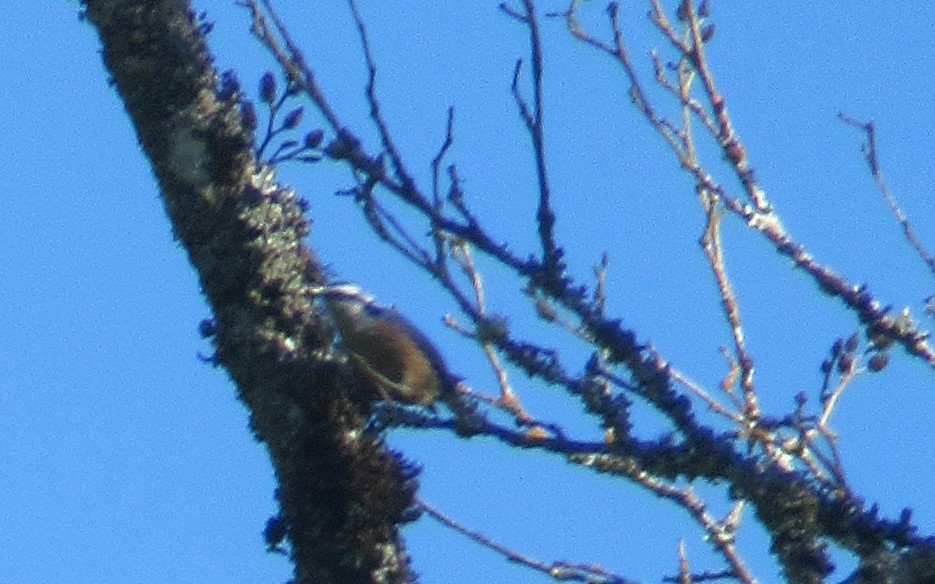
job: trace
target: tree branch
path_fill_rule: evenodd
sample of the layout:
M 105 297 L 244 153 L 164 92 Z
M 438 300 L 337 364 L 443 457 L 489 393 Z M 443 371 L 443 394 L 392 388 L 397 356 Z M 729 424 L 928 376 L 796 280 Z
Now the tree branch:
M 277 495 L 298 583 L 409 582 L 413 580 L 397 526 L 412 501 L 414 471 L 384 449 L 376 437 L 363 431 L 373 397 L 366 386 L 353 381 L 326 353 L 332 338 L 306 292 L 310 285 L 322 282 L 320 265 L 302 240 L 309 230 L 293 192 L 275 183 L 270 170 L 257 168 L 253 152 L 253 135 L 242 123 L 237 94 L 219 97 L 212 61 L 188 4 L 180 0 L 86 0 L 87 16 L 100 35 L 106 65 L 136 129 L 141 144 L 152 165 L 175 236 L 185 247 L 217 320 L 215 361 L 228 371 L 250 413 L 252 429 L 269 450 L 279 484 Z

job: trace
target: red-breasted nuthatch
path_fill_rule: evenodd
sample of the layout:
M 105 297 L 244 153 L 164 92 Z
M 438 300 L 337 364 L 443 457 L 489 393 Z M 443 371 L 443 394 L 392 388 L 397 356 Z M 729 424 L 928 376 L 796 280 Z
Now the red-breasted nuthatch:
M 374 381 L 386 401 L 398 401 L 410 404 L 432 405 L 441 393 L 451 385 L 451 379 L 438 351 L 427 337 L 393 308 L 382 306 L 356 286 L 346 284 L 312 288 L 309 294 L 323 298 L 341 337 L 342 348 L 359 371 Z

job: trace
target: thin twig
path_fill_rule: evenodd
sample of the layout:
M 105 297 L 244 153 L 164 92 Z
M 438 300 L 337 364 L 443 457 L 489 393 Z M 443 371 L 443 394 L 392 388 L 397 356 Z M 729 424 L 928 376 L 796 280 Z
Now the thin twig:
M 431 164 L 432 172 L 432 191 L 434 210 L 433 217 L 442 215 L 444 211 L 444 200 L 441 194 L 441 164 L 454 142 L 453 132 L 454 118 L 454 107 L 449 107 L 446 127 L 445 138 Z M 447 257 L 446 242 L 448 238 L 438 226 L 436 221 L 432 220 L 432 233 L 435 249 L 435 270 L 440 273 L 447 270 L 446 261 Z M 449 189 L 456 188 L 453 183 Z
M 417 241 L 399 221 L 381 204 L 369 193 L 364 195 L 364 201 L 365 215 L 374 230 L 384 241 L 388 243 L 413 263 L 421 268 L 432 269 L 432 263 L 429 252 L 421 247 Z M 386 228 L 387 224 L 392 228 L 392 232 Z
M 747 166 L 745 149 L 730 123 L 723 98 L 716 89 L 713 78 L 700 49 L 700 29 L 693 37 L 697 43 L 689 52 L 705 87 L 707 98 L 715 112 L 719 125 L 718 140 L 726 158 L 730 161 L 753 204 L 745 204 L 733 197 L 695 160 L 687 156 L 681 136 L 669 123 L 657 116 L 643 89 L 624 43 L 616 3 L 611 3 L 608 10 L 614 41 L 611 45 L 595 39 L 580 26 L 575 13 L 579 1 L 572 0 L 566 18 L 570 32 L 574 37 L 608 55 L 622 66 L 630 84 L 629 94 L 634 105 L 650 123 L 675 154 L 680 164 L 696 181 L 696 187 L 714 195 L 726 209 L 746 222 L 748 226 L 766 237 L 779 253 L 789 258 L 797 268 L 809 274 L 823 292 L 841 299 L 847 307 L 855 312 L 861 321 L 884 337 L 900 343 L 909 354 L 919 357 L 935 369 L 935 351 L 926 341 L 928 335 L 910 323 L 897 323 L 895 319 L 887 319 L 882 303 L 872 297 L 866 287 L 854 285 L 819 262 L 788 234 L 754 179 L 752 170 Z M 660 5 L 654 0 L 654 12 L 662 16 L 653 19 L 673 44 L 682 50 L 682 43 L 665 19 Z M 693 29 L 699 29 L 697 18 L 693 15 Z
M 754 361 L 747 350 L 745 340 L 739 306 L 725 266 L 719 228 L 720 218 L 718 211 L 717 199 L 709 194 L 701 193 L 702 198 L 708 199 L 703 203 L 707 206 L 708 219 L 701 243 L 715 278 L 725 316 L 730 326 L 735 350 L 741 373 L 741 386 L 744 397 L 744 417 L 755 421 L 759 416 L 759 408 L 753 383 L 754 369 Z
M 497 379 L 500 390 L 500 407 L 514 415 L 518 423 L 527 424 L 532 418 L 525 410 L 510 385 L 507 373 L 490 342 L 481 335 L 475 335 L 476 339 L 479 343 Z M 482 320 L 487 318 L 486 304 L 482 280 L 480 275 L 473 261 L 469 245 L 460 242 L 457 246 L 452 246 L 452 255 L 470 281 L 474 292 L 477 311 Z
M 548 576 L 557 581 L 566 581 L 585 582 L 589 584 L 631 584 L 635 582 L 613 573 L 596 565 L 590 565 L 557 561 L 549 563 L 536 560 L 495 541 L 482 533 L 471 529 L 458 522 L 421 499 L 417 499 L 416 503 L 418 507 L 435 520 L 465 536 L 477 543 L 505 557 L 508 561 L 522 565 Z
M 410 202 L 420 208 L 428 208 L 428 202 L 423 199 L 414 187 L 414 181 L 407 171 L 401 156 L 389 131 L 387 123 L 383 116 L 379 101 L 376 94 L 376 81 L 377 69 L 370 45 L 369 38 L 366 27 L 360 14 L 355 0 L 347 0 L 357 29 L 368 70 L 368 79 L 366 87 L 367 100 L 370 106 L 370 116 L 377 128 L 383 145 L 394 167 L 394 172 L 402 187 L 401 194 L 405 197 L 413 197 L 418 199 Z
M 684 0 L 691 37 L 690 50 L 687 54 L 690 58 L 699 75 L 709 103 L 714 111 L 719 127 L 716 137 L 726 157 L 731 163 L 739 180 L 743 185 L 746 193 L 756 209 L 761 212 L 767 212 L 772 208 L 766 199 L 764 191 L 758 187 L 753 171 L 748 162 L 746 152 L 727 112 L 726 101 L 717 89 L 713 76 L 704 54 L 704 43 L 702 39 L 701 22 L 691 0 Z M 659 0 L 653 0 L 654 4 Z
M 251 30 L 256 38 L 272 53 L 291 81 L 295 82 L 312 100 L 334 131 L 340 130 L 342 125 L 316 80 L 314 73 L 306 66 L 302 53 L 292 39 L 286 27 L 269 0 L 262 0 L 263 6 L 275 25 L 278 34 L 286 45 L 285 50 L 277 40 L 256 0 L 239 0 L 242 6 L 248 7 L 251 12 L 252 20 Z
M 687 511 L 703 529 L 714 547 L 725 559 L 733 571 L 733 577 L 742 583 L 753 584 L 756 580 L 739 555 L 734 544 L 734 528 L 725 529 L 725 525 L 717 521 L 709 515 L 705 504 L 694 492 L 691 487 L 678 488 L 673 485 L 637 466 L 624 467 L 622 471 L 635 482 L 660 498 L 670 501 Z
M 449 106 L 447 118 L 445 138 L 437 153 L 433 158 L 431 166 L 432 170 L 432 190 L 434 207 L 437 213 L 441 213 L 443 209 L 444 201 L 442 197 L 440 184 L 441 178 L 441 164 L 454 142 L 453 132 L 454 118 L 454 108 Z
M 674 368 L 670 368 L 670 374 L 673 380 L 681 385 L 705 403 L 710 411 L 722 416 L 734 423 L 739 425 L 743 425 L 744 419 L 741 415 L 727 408 L 721 404 L 699 385 Z
M 543 124 L 543 89 L 542 85 L 543 67 L 543 60 L 540 30 L 533 0 L 523 0 L 524 14 L 520 14 L 504 4 L 499 5 L 503 11 L 524 23 L 529 28 L 532 68 L 533 104 L 531 111 L 520 93 L 518 83 L 522 60 L 517 61 L 513 76 L 512 91 L 521 115 L 532 140 L 538 184 L 539 196 L 537 219 L 542 251 L 543 271 L 552 278 L 558 277 L 562 270 L 561 259 L 554 235 L 555 214 L 551 207 L 550 185 L 547 173 Z
M 863 123 L 842 112 L 837 115 L 845 123 L 864 131 L 868 141 L 862 145 L 862 150 L 873 177 L 888 207 L 902 228 L 904 236 L 932 273 L 935 276 L 935 258 L 927 250 L 912 228 L 908 218 L 899 206 L 884 180 L 878 157 L 874 122 Z

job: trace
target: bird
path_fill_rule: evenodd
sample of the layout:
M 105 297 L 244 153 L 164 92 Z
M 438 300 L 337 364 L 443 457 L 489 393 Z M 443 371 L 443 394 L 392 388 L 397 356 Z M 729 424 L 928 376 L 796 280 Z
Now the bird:
M 310 295 L 322 298 L 340 336 L 340 346 L 356 369 L 374 382 L 384 401 L 433 407 L 442 392 L 453 386 L 453 379 L 449 374 L 440 353 L 428 337 L 394 308 L 378 304 L 375 299 L 352 283 L 310 287 Z

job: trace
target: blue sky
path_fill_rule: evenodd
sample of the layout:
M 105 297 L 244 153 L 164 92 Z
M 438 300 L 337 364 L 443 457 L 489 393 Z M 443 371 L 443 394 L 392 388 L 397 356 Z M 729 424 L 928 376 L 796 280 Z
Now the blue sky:
M 0 223 L 0 413 L 0 582 L 279 582 L 291 573 L 287 561 L 264 552 L 259 531 L 276 506 L 267 454 L 247 431 L 247 416 L 225 374 L 201 364 L 195 355 L 211 350 L 197 335 L 197 323 L 209 314 L 183 250 L 173 241 L 151 172 L 100 62 L 94 30 L 78 21 L 74 2 L 15 3 L 4 11 L 0 50 L 7 60 L 2 72 L 0 172 L 6 187 Z M 870 179 L 859 150 L 861 135 L 834 119 L 839 110 L 876 122 L 884 176 L 923 240 L 935 248 L 932 150 L 935 4 L 906 8 L 878 0 L 859 8 L 713 3 L 718 32 L 708 50 L 715 74 L 759 178 L 790 232 L 820 260 L 898 308 L 908 306 L 927 329 L 921 301 L 935 291 L 931 275 L 907 247 Z M 558 20 L 544 23 L 549 161 L 559 219 L 557 234 L 568 251 L 572 273 L 586 283 L 603 250 L 610 254 L 609 309 L 685 373 L 712 388 L 726 372 L 716 347 L 730 341 L 698 242 L 703 222 L 690 184 L 645 122 L 630 108 L 619 67 L 569 39 Z M 535 250 L 533 166 L 509 90 L 513 63 L 526 52 L 526 31 L 496 10 L 496 3 L 391 2 L 360 2 L 372 31 L 385 113 L 422 185 L 427 185 L 429 162 L 442 141 L 447 106 L 457 107 L 453 155 L 477 213 L 516 250 Z M 679 537 L 699 569 L 713 567 L 699 532 L 676 510 L 617 480 L 596 476 L 537 452 L 516 453 L 485 440 L 460 441 L 446 435 L 397 432 L 390 440 L 424 466 L 421 494 L 432 504 L 519 551 L 541 558 L 598 563 L 628 577 L 651 580 L 674 571 Z M 885 373 L 860 379 L 848 390 L 833 420 L 852 487 L 891 516 L 910 505 L 922 532 L 935 532 L 935 506 L 930 495 L 935 454 L 929 447 L 935 383 L 929 368 L 897 351 Z M 818 366 L 835 338 L 856 331 L 856 321 L 744 227 L 728 220 L 724 233 L 765 410 L 787 412 L 797 391 L 818 396 Z M 439 322 L 453 308 L 426 279 L 367 234 L 349 201 L 331 195 L 348 176 L 329 164 L 284 168 L 279 174 L 311 201 L 312 244 L 339 277 L 357 281 L 416 320 L 440 346 L 452 368 L 482 391 L 495 387 L 479 356 Z M 343 2 L 282 2 L 283 12 L 343 118 L 365 127 L 364 73 L 350 16 Z M 423 582 L 546 582 L 424 519 L 404 530 Z M 217 24 L 210 38 L 220 69 L 235 68 L 250 90 L 270 63 L 247 33 L 247 15 L 227 1 L 196 3 Z M 482 259 L 492 303 L 529 337 L 559 343 L 562 338 L 527 314 L 516 282 Z M 514 374 L 514 386 L 536 416 L 565 420 L 583 438 L 597 435 L 572 400 Z M 640 2 L 622 11 L 632 54 L 648 76 L 647 50 L 666 45 L 644 18 L 648 6 Z M 761 582 L 778 580 L 753 520 L 747 516 L 740 539 Z M 604 30 L 603 6 L 590 2 L 592 31 Z M 709 162 L 722 179 L 728 176 L 709 149 Z M 561 2 L 543 2 L 542 11 L 562 9 Z

